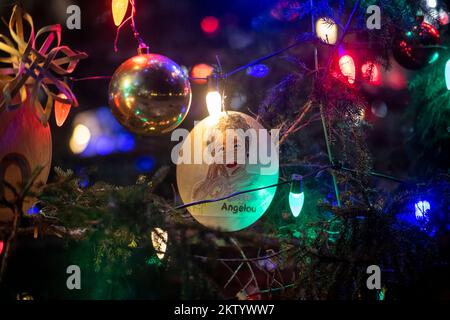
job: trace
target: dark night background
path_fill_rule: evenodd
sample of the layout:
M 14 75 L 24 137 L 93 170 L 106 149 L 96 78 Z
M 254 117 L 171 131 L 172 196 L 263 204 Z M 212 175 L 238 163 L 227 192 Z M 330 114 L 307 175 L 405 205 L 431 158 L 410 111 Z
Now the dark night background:
M 301 31 L 310 30 L 310 21 L 279 21 L 269 14 L 276 4 L 277 0 L 230 0 L 222 1 L 200 0 L 136 0 L 137 10 L 136 21 L 138 29 L 153 53 L 162 54 L 190 70 L 197 64 L 203 63 L 214 65 L 218 54 L 225 70 L 230 70 L 287 45 Z M 150 174 L 163 165 L 168 165 L 172 168 L 168 180 L 158 189 L 158 193 L 170 199 L 173 195 L 171 184 L 175 185 L 175 168 L 170 159 L 171 148 L 175 143 L 170 141 L 170 134 L 151 138 L 134 137 L 136 146 L 130 152 L 113 152 L 104 156 L 81 157 L 73 154 L 68 145 L 73 129 L 72 121 L 82 112 L 107 106 L 108 80 L 75 82 L 73 90 L 79 101 L 80 106 L 72 110 L 64 127 L 57 127 L 53 116 L 51 122 L 53 145 L 53 166 L 73 169 L 80 174 L 85 174 L 88 182 L 101 180 L 120 185 L 133 184 L 140 174 Z M 94 76 L 110 76 L 123 61 L 135 55 L 137 45 L 128 26 L 122 30 L 118 41 L 119 52 L 114 52 L 115 27 L 112 18 L 109 0 L 76 1 L 72 0 L 48 0 L 20 1 L 0 0 L 0 17 L 8 18 L 13 4 L 19 3 L 32 15 L 37 29 L 46 25 L 59 23 L 63 26 L 62 43 L 68 45 L 73 49 L 86 52 L 90 58 L 81 61 L 73 75 L 76 78 Z M 366 109 L 366 118 L 374 127 L 367 132 L 369 148 L 372 153 L 375 170 L 406 179 L 415 167 L 413 154 L 405 148 L 405 140 L 413 125 L 413 119 L 405 117 L 409 98 L 406 85 L 410 73 L 394 65 L 395 75 L 384 73 L 384 81 L 390 77 L 399 77 L 380 88 L 365 90 L 369 101 L 383 100 L 387 106 L 387 116 L 379 118 Z M 56 298 L 69 295 L 65 288 L 65 265 L 77 263 L 67 262 L 64 247 L 52 241 L 34 241 L 30 238 L 10 262 L 9 297 L 15 292 L 25 292 L 33 290 L 32 294 L 41 298 Z M 227 96 L 245 95 L 246 101 L 237 110 L 244 112 L 251 110 L 256 113 L 268 90 L 288 75 L 292 67 L 281 55 L 265 63 L 269 68 L 269 74 L 263 78 L 251 78 L 244 72 L 233 77 L 227 84 Z M 194 121 L 203 119 L 207 114 L 205 102 L 206 86 L 192 83 L 193 101 L 189 115 L 181 126 L 190 130 L 193 126 Z M 81 30 L 68 30 L 65 26 L 67 17 L 66 9 L 71 3 L 80 6 L 82 15 Z M 219 30 L 213 35 L 204 34 L 199 23 L 206 16 L 216 16 L 220 22 Z M 289 51 L 292 56 L 301 56 L 307 64 L 312 65 L 312 49 L 308 44 Z M 448 158 L 436 160 L 437 169 L 447 170 Z M 323 137 L 317 136 L 317 143 L 319 148 L 323 148 Z M 380 184 L 384 188 L 394 188 L 393 184 Z M 85 173 L 92 167 L 98 168 L 94 173 Z M 143 298 L 158 298 L 144 293 Z M 1 31 L 6 30 L 2 24 Z

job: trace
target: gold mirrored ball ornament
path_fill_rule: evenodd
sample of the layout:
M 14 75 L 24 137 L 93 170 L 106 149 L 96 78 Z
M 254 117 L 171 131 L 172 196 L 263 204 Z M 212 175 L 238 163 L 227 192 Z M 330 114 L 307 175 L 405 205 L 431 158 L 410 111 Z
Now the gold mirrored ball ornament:
M 113 113 L 120 123 L 130 131 L 138 135 L 147 136 L 164 134 L 173 130 L 182 123 L 188 113 L 192 98 L 190 83 L 188 78 L 179 66 L 167 57 L 156 54 L 140 54 L 124 62 L 115 72 L 109 85 L 109 104 Z

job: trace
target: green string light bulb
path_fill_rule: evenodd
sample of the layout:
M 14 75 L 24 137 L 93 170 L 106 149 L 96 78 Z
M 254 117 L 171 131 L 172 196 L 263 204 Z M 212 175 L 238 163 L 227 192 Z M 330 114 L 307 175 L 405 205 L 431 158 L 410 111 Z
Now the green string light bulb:
M 293 174 L 295 175 L 292 175 L 292 180 L 291 187 L 289 195 L 289 203 L 291 211 L 294 217 L 298 217 L 300 213 L 302 210 L 304 202 L 304 195 L 302 183 L 302 176 L 297 174 Z

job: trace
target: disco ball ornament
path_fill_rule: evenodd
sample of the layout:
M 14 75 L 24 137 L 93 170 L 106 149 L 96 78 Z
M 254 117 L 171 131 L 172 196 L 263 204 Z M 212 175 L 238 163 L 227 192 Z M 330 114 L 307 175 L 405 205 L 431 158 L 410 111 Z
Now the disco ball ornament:
M 186 75 L 178 65 L 167 57 L 156 54 L 139 54 L 123 63 L 115 72 L 109 85 L 109 105 L 114 115 L 122 125 L 132 132 L 138 135 L 147 136 L 163 134 L 171 131 L 180 125 L 188 114 L 192 97 L 190 84 Z
M 408 69 L 417 70 L 422 68 L 429 64 L 433 63 L 438 57 L 437 49 L 432 47 L 440 44 L 441 42 L 438 30 L 428 23 L 423 22 L 419 25 L 414 26 L 412 30 L 403 32 L 394 39 L 393 54 L 399 64 Z
M 250 226 L 262 217 L 270 205 L 276 193 L 276 187 L 268 188 L 263 188 L 277 183 L 279 172 L 278 153 L 273 140 L 269 134 L 265 135 L 263 126 L 253 118 L 243 113 L 228 111 L 216 116 L 209 116 L 197 124 L 183 142 L 178 154 L 176 175 L 178 189 L 183 203 L 189 203 L 204 200 L 221 198 L 236 192 L 259 188 L 258 190 L 220 201 L 191 206 L 187 208 L 192 216 L 201 224 L 211 229 L 229 232 L 241 230 Z M 238 132 L 251 134 L 247 139 L 243 136 L 233 139 L 227 139 L 227 133 Z M 209 150 L 214 154 L 214 160 L 205 158 Z M 228 145 L 226 141 L 234 141 L 234 145 Z M 266 158 L 266 152 L 271 155 Z

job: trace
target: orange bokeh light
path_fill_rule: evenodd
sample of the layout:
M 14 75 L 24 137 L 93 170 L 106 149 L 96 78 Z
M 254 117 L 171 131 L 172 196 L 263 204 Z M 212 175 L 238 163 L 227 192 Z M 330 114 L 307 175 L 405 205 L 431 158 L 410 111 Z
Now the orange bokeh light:
M 194 83 L 201 84 L 206 84 L 207 82 L 206 78 L 212 75 L 214 68 L 211 66 L 207 64 L 198 64 L 193 67 L 193 68 L 191 72 L 192 80 Z

